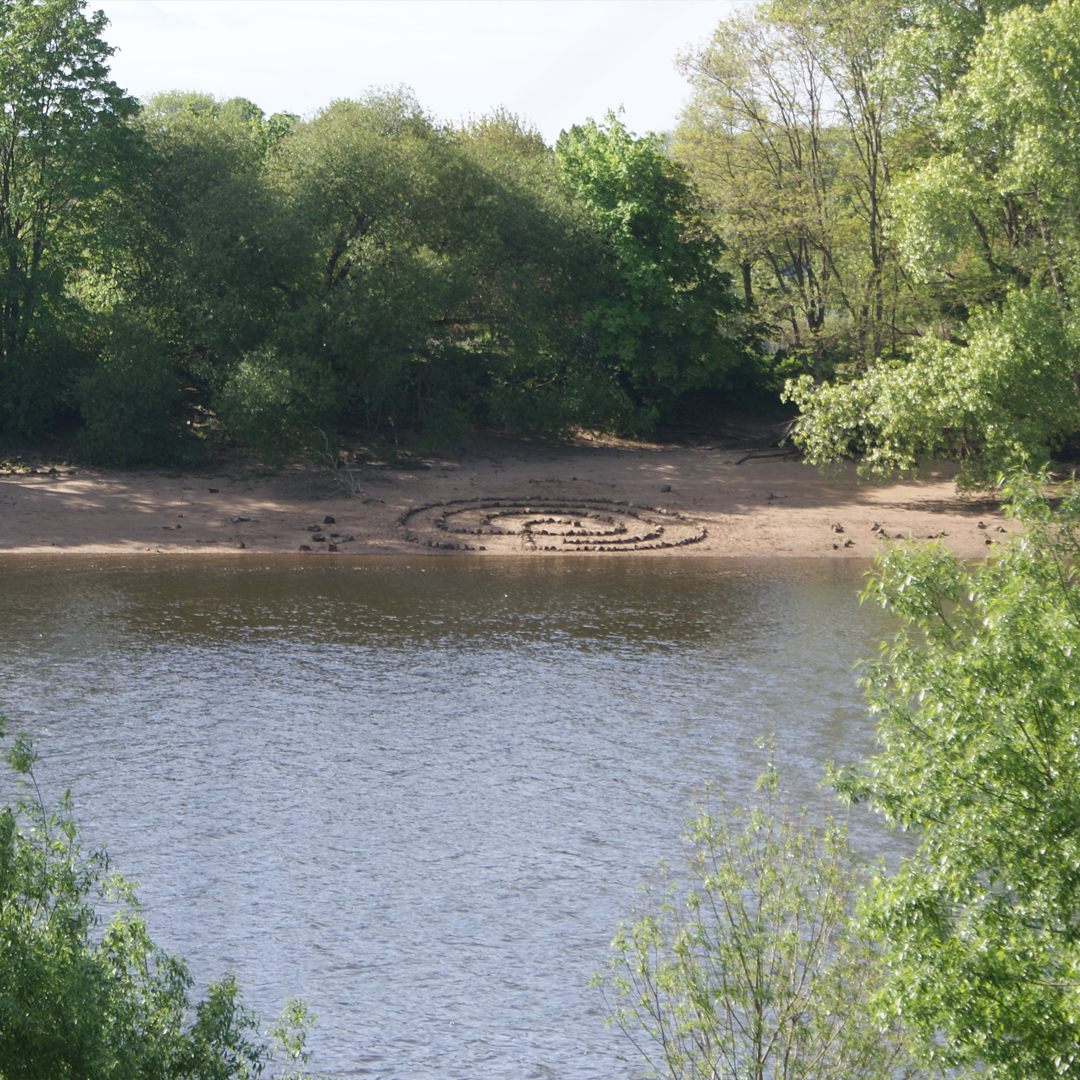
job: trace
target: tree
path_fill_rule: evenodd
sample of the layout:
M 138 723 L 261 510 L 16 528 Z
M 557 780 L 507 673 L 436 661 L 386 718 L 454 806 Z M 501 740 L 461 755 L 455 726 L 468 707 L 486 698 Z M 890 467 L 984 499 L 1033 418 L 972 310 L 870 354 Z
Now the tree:
M 1024 532 L 972 567 L 938 547 L 902 549 L 888 554 L 865 594 L 900 617 L 903 628 L 867 676 L 868 696 L 878 724 L 880 753 L 863 767 L 840 776 L 840 792 L 875 808 L 890 824 L 915 833 L 920 846 L 893 877 L 880 875 L 867 892 L 873 923 L 884 935 L 894 1010 L 928 1035 L 942 1064 L 973 1067 L 981 1077 L 1026 1080 L 1080 1076 L 1080 830 L 1080 668 L 1080 489 L 1068 484 L 1052 502 L 1042 496 L 1038 482 L 1015 477 L 1004 488 Z
M 675 154 L 691 166 L 707 200 L 713 222 L 726 241 L 740 273 L 745 303 L 756 306 L 778 344 L 818 382 L 842 363 L 860 368 L 898 347 L 910 304 L 888 234 L 890 184 L 898 140 L 893 85 L 886 76 L 888 44 L 896 23 L 896 5 L 888 2 L 775 0 L 722 21 L 706 46 L 683 54 L 678 64 L 694 90 L 676 133 Z
M 555 157 L 539 136 L 504 111 L 473 121 L 458 130 L 436 125 L 409 93 L 401 91 L 331 104 L 283 143 L 277 176 L 293 214 L 312 238 L 317 266 L 308 302 L 273 338 L 279 367 L 320 377 L 329 388 L 329 426 L 364 428 L 378 436 L 411 429 L 430 444 L 446 444 L 473 423 L 495 423 L 533 431 L 552 432 L 610 415 L 597 365 L 586 356 L 580 314 L 583 295 L 592 295 L 607 266 L 590 221 L 561 184 Z
M 4 0 L 0 5 L 0 424 L 10 432 L 36 433 L 46 424 L 72 382 L 69 369 L 78 359 L 79 305 L 68 290 L 75 272 L 86 265 L 86 248 L 94 244 L 94 226 L 102 195 L 125 174 L 128 145 L 125 122 L 136 112 L 137 103 L 109 78 L 106 62 L 113 50 L 100 37 L 107 22 L 101 11 L 87 18 L 83 0 Z
M 1080 120 L 1080 8 L 1066 0 L 1044 6 L 1022 5 L 989 20 L 962 74 L 935 112 L 934 155 L 895 191 L 896 241 L 913 276 L 939 298 L 941 317 L 904 357 L 869 372 L 865 380 L 820 386 L 804 379 L 788 388 L 803 413 L 796 435 L 811 461 L 823 462 L 863 450 L 865 471 L 884 475 L 937 453 L 955 454 L 965 461 L 964 483 L 984 486 L 1008 466 L 1041 467 L 1066 437 L 1080 427 L 1080 338 L 1075 315 L 1076 267 L 1080 258 L 1080 189 L 1075 170 L 1075 140 Z
M 555 151 L 563 177 L 576 198 L 587 208 L 606 251 L 608 264 L 599 295 L 582 304 L 582 327 L 592 339 L 595 355 L 625 403 L 622 424 L 632 430 L 648 430 L 666 414 L 681 394 L 708 387 L 722 388 L 725 375 L 740 361 L 742 352 L 727 323 L 737 307 L 729 275 L 719 266 L 720 244 L 701 218 L 699 197 L 687 172 L 665 153 L 659 136 L 635 137 L 614 114 L 609 113 L 605 124 L 590 121 L 560 134 Z
M 659 904 L 648 893 L 644 910 L 613 940 L 610 972 L 598 982 L 619 1005 L 613 1016 L 659 1074 L 678 1080 L 796 1080 L 895 1080 L 916 1074 L 900 1024 L 876 1018 L 874 1000 L 884 975 L 877 944 L 853 915 L 855 893 L 862 876 L 848 847 L 844 829 L 831 822 L 818 829 L 782 801 L 772 766 L 758 783 L 759 801 L 739 808 L 720 801 L 702 810 L 689 828 L 687 866 L 691 884 L 683 892 L 673 886 Z
M 94 311 L 98 333 L 92 362 L 76 388 L 85 427 L 80 434 L 81 451 L 96 462 L 113 465 L 191 459 L 201 448 L 189 436 L 212 419 L 246 445 L 273 440 L 245 437 L 253 427 L 265 435 L 265 412 L 287 422 L 288 404 L 259 363 L 277 326 L 304 303 L 312 261 L 311 243 L 285 212 L 284 200 L 270 182 L 270 162 L 297 120 L 281 114 L 267 118 L 251 101 L 188 93 L 167 93 L 151 97 L 132 126 L 132 138 L 138 140 L 141 167 L 128 185 L 110 196 L 107 229 L 120 240 L 110 258 L 99 260 L 83 286 L 88 306 Z
M 37 756 L 28 738 L 17 736 L 5 757 L 18 782 L 19 793 L 0 808 L 0 1080 L 54 1080 L 63 1076 L 86 1080 L 247 1080 L 260 1076 L 272 1056 L 270 1047 L 258 1039 L 258 1020 L 240 1001 L 238 985 L 230 975 L 208 986 L 206 997 L 193 1005 L 189 996 L 192 980 L 183 961 L 153 946 L 132 886 L 110 871 L 105 851 L 83 852 L 67 795 L 51 810 L 43 801 L 33 772 Z M 309 1022 L 304 1006 L 292 1001 L 271 1033 L 285 1052 L 286 1064 L 305 1064 L 304 1038 Z M 118 910 L 103 927 L 94 904 L 106 899 Z

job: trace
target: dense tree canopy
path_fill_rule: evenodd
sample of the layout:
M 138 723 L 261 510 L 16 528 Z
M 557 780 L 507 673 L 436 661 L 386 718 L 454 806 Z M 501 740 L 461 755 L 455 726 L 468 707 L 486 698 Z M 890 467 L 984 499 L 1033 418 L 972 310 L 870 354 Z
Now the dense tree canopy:
M 71 286 L 73 272 L 85 267 L 87 247 L 109 246 L 110 240 L 101 228 L 101 209 L 126 174 L 131 141 L 126 123 L 138 106 L 108 76 L 107 60 L 112 51 L 101 38 L 106 19 L 99 13 L 87 18 L 79 0 L 5 0 L 0 5 L 0 423 L 13 432 L 30 433 L 50 422 L 60 402 L 57 391 L 64 381 L 65 367 L 79 364 L 84 326 Z
M 944 453 L 964 461 L 963 484 L 983 485 L 1011 463 L 1042 464 L 1080 430 L 1080 363 L 1073 310 L 1080 206 L 1074 164 L 1080 29 L 1074 2 L 959 4 L 946 0 L 772 0 L 722 21 L 709 41 L 679 58 L 692 96 L 672 136 L 634 136 L 615 115 L 570 126 L 552 146 L 503 110 L 455 128 L 432 118 L 406 89 L 335 102 L 311 117 L 265 116 L 252 101 L 170 91 L 138 104 L 109 79 L 105 21 L 76 0 L 5 0 L 0 5 L 0 244 L 0 436 L 76 432 L 81 453 L 99 462 L 188 461 L 228 443 L 281 458 L 318 433 L 445 445 L 476 424 L 551 435 L 579 426 L 644 434 L 697 396 L 781 391 L 801 411 L 794 438 L 815 463 L 853 455 L 880 477 Z
M 683 391 L 722 385 L 725 372 L 737 362 L 736 348 L 717 333 L 718 322 L 735 308 L 728 275 L 719 264 L 720 245 L 701 219 L 698 196 L 685 170 L 668 158 L 657 136 L 637 140 L 613 114 L 606 123 L 575 126 L 561 136 L 555 148 L 561 172 L 594 221 L 604 243 L 608 272 L 603 275 L 603 288 L 582 306 L 582 328 L 617 390 L 624 398 L 633 425 L 646 431 Z
M 209 446 L 230 442 L 280 458 L 318 432 L 392 439 L 407 433 L 443 445 L 477 423 L 552 434 L 582 424 L 613 430 L 647 431 L 687 392 L 719 387 L 745 352 L 727 276 L 717 263 L 718 245 L 698 216 L 693 182 L 651 135 L 639 140 L 617 122 L 573 128 L 558 151 L 500 110 L 458 129 L 436 122 L 404 89 L 333 103 L 308 119 L 263 113 L 250 101 L 174 91 L 138 104 L 108 80 L 104 17 L 84 15 L 81 0 L 10 0 L 0 11 L 0 63 L 8 68 L 0 226 L 8 255 L 3 284 L 0 432 L 35 436 L 76 418 L 81 453 L 105 464 L 193 460 Z

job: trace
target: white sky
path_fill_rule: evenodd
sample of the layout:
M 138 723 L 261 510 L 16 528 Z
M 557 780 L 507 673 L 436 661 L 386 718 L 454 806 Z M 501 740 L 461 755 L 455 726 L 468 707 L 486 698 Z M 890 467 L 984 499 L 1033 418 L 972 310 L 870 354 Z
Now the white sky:
M 195 90 L 251 99 L 266 112 L 289 111 L 305 115 L 340 97 L 357 97 L 370 87 L 408 85 L 424 108 L 441 119 L 455 122 L 502 105 L 537 125 L 550 143 L 562 128 L 624 105 L 627 126 L 639 133 L 671 129 L 688 91 L 673 65 L 677 53 L 708 38 L 717 23 L 747 0 L 320 0 L 89 0 L 89 10 L 103 9 L 112 23 L 104 36 L 118 50 L 111 66 L 116 82 L 141 98 L 162 90 Z

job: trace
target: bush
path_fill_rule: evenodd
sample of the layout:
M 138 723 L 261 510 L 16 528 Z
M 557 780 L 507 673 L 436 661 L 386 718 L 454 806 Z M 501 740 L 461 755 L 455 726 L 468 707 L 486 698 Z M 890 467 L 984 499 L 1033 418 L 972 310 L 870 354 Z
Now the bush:
M 861 878 L 842 828 L 831 822 L 818 829 L 780 799 L 776 773 L 771 767 L 759 781 L 759 803 L 733 807 L 720 798 L 697 814 L 687 838 L 689 887 L 672 886 L 659 901 L 648 891 L 642 911 L 614 937 L 609 974 L 597 980 L 616 1007 L 612 1019 L 629 1035 L 658 1074 L 677 1080 L 747 1076 L 759 1080 L 894 1079 L 914 1075 L 903 1032 L 897 1022 L 879 1022 L 874 1001 L 885 977 L 878 945 L 854 915 L 854 901 Z
M 330 396 L 323 391 L 330 375 L 306 360 L 286 362 L 274 348 L 267 348 L 247 355 L 235 368 L 215 400 L 217 413 L 229 434 L 242 448 L 278 461 L 303 447 L 313 425 L 325 424 L 324 414 L 327 410 L 320 399 Z
M 85 1080 L 249 1080 L 260 1075 L 272 1056 L 271 1047 L 258 1039 L 258 1019 L 242 1005 L 236 982 L 230 975 L 209 986 L 205 999 L 193 1005 L 188 994 L 193 982 L 183 961 L 153 946 L 131 885 L 110 871 L 105 851 L 82 852 L 67 795 L 51 810 L 45 806 L 33 775 L 36 755 L 29 741 L 20 735 L 5 756 L 20 789 L 15 799 L 0 808 L 0 1080 L 52 1080 L 72 1076 Z M 303 1048 L 308 1019 L 302 1005 L 291 1001 L 272 1035 L 285 1051 L 286 1063 L 304 1064 L 307 1056 Z M 119 909 L 103 927 L 94 903 L 105 899 Z
M 98 464 L 118 467 L 151 463 L 172 464 L 187 461 L 198 455 L 198 448 L 185 430 L 180 413 L 180 383 L 171 363 L 146 336 L 127 335 L 104 352 L 98 366 L 78 382 L 76 394 L 85 425 L 78 437 L 79 452 L 88 460 Z

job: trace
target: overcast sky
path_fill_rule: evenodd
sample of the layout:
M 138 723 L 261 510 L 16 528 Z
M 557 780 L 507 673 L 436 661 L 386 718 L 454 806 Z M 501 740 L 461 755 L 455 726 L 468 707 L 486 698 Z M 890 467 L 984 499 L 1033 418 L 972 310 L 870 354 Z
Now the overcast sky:
M 90 0 L 90 9 L 102 8 L 111 22 L 105 37 L 118 50 L 112 61 L 115 80 L 139 97 L 170 88 L 249 98 L 265 110 L 308 114 L 337 98 L 358 96 L 371 86 L 411 86 L 424 107 L 442 120 L 457 121 L 503 106 L 536 124 L 550 143 L 564 127 L 624 105 L 628 125 L 637 132 L 670 130 L 686 97 L 686 85 L 673 66 L 678 52 L 707 39 L 716 23 L 744 0 L 307 0 Z

